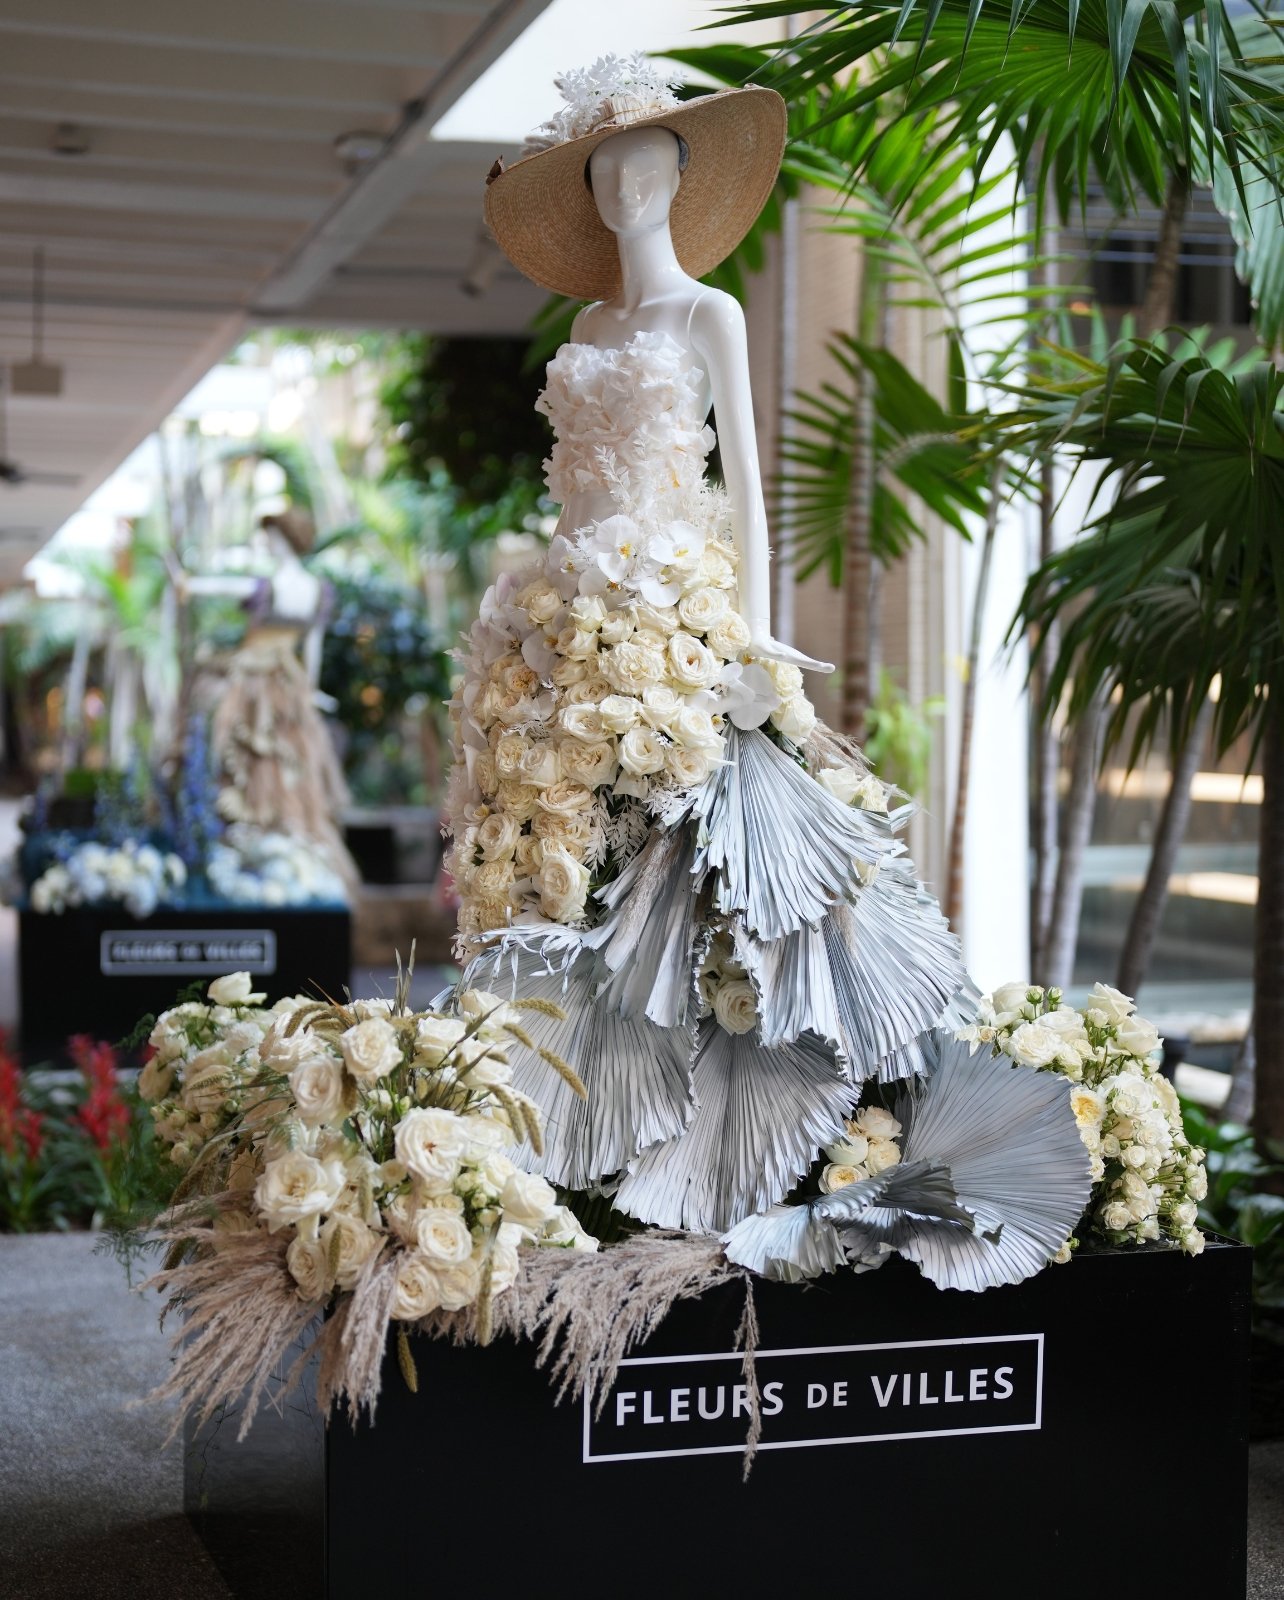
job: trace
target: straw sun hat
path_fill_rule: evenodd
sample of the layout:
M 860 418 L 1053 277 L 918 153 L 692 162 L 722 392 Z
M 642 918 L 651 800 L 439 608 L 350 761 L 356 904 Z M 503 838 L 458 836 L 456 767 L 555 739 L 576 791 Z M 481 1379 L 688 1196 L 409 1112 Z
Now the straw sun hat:
M 661 67 L 641 55 L 622 60 L 609 56 L 590 67 L 555 80 L 568 105 L 531 136 L 520 160 L 507 170 L 497 161 L 487 180 L 485 218 L 505 254 L 528 277 L 543 288 L 580 300 L 608 299 L 622 288 L 617 241 L 600 218 L 587 178 L 588 157 L 601 142 L 626 128 L 657 126 L 671 130 L 686 146 L 687 159 L 669 217 L 678 261 L 691 276 L 701 278 L 727 257 L 745 236 L 770 194 L 780 165 L 786 134 L 786 104 L 776 92 L 760 88 L 724 90 L 681 103 Z

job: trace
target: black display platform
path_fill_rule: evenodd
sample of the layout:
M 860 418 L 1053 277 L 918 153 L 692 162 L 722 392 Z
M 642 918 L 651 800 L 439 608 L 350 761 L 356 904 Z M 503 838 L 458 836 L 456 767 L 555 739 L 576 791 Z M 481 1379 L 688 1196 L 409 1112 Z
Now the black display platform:
M 911 1600 L 1081 1600 L 1118 1582 L 1135 1558 L 1159 1581 L 1217 1600 L 1243 1595 L 1246 1575 L 1247 1389 L 1251 1251 L 1214 1240 L 1199 1259 L 1160 1249 L 1081 1256 L 1020 1286 L 977 1295 L 936 1291 L 900 1260 L 869 1276 L 835 1275 L 809 1288 L 756 1284 L 764 1440 L 748 1482 L 742 1482 L 743 1378 L 733 1343 L 745 1296 L 736 1284 L 677 1308 L 622 1370 L 600 1420 L 570 1401 L 558 1405 L 529 1348 L 502 1341 L 486 1351 L 415 1337 L 420 1393 L 408 1392 L 390 1350 L 375 1425 L 322 1427 L 306 1395 L 258 1418 L 244 1444 L 235 1444 L 235 1416 L 188 1438 L 187 1508 L 236 1595 L 348 1599 L 366 1594 L 468 1593 L 498 1584 L 554 1595 L 581 1586 L 616 1597 L 881 1592 Z
M 143 1015 L 162 1011 L 173 1003 L 176 993 L 198 978 L 211 979 L 234 970 L 249 970 L 273 1001 L 284 995 L 321 990 L 339 997 L 350 980 L 350 913 L 339 905 L 287 908 L 220 905 L 186 909 L 162 908 L 146 919 L 134 919 L 120 908 L 75 908 L 56 916 L 23 909 L 19 917 L 19 1033 L 23 1057 L 30 1063 L 62 1056 L 68 1036 L 82 1032 L 111 1042 L 129 1034 Z

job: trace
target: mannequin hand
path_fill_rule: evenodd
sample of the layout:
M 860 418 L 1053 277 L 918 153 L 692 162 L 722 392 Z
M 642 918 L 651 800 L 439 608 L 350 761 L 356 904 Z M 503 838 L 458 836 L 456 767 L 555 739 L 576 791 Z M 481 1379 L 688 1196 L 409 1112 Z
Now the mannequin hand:
M 777 641 L 766 631 L 754 630 L 746 654 L 759 658 L 793 665 L 801 669 L 825 673 L 834 672 L 833 664 L 815 659 L 786 644 Z

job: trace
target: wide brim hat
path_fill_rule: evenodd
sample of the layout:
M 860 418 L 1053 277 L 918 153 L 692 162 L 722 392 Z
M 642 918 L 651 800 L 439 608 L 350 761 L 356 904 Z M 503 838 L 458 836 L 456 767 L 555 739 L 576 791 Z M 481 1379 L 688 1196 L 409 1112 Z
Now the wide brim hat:
M 694 278 L 702 278 L 728 256 L 745 237 L 772 192 L 784 151 L 787 119 L 785 101 L 773 90 L 754 87 L 713 92 L 647 115 L 622 114 L 605 120 L 586 133 L 526 156 L 504 170 L 492 170 L 485 196 L 485 218 L 506 257 L 540 287 L 575 299 L 605 300 L 620 292 L 622 280 L 617 240 L 601 220 L 586 178 L 586 164 L 596 146 L 623 130 L 657 125 L 683 139 L 690 154 L 670 210 L 670 227 L 679 264 Z

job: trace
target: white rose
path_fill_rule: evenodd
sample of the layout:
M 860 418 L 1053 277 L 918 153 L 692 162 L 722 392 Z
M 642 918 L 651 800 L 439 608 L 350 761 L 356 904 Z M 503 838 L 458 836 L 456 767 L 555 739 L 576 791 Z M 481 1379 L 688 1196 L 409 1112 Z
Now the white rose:
M 603 644 L 613 645 L 628 641 L 634 632 L 634 623 L 629 611 L 621 609 L 610 613 L 600 627 L 599 635 Z
M 562 730 L 573 738 L 591 742 L 600 741 L 604 730 L 598 706 L 591 704 L 573 704 L 563 708 L 559 715 L 559 722 Z
M 266 999 L 266 994 L 253 992 L 253 983 L 249 972 L 240 971 L 215 979 L 209 986 L 208 997 L 213 1004 L 231 1006 L 259 1004 Z
M 1116 1038 L 1119 1047 L 1142 1059 L 1147 1058 L 1160 1048 L 1161 1040 L 1156 1028 L 1148 1021 L 1136 1015 L 1130 1015 L 1118 1024 Z
M 519 774 L 524 782 L 541 789 L 556 783 L 561 775 L 557 749 L 550 743 L 529 744 L 523 752 L 519 765 Z
M 612 733 L 619 734 L 625 733 L 636 724 L 640 713 L 638 702 L 633 697 L 612 694 L 602 701 L 598 708 L 599 715 L 603 728 Z
M 448 1311 L 466 1308 L 476 1299 L 480 1290 L 480 1268 L 475 1256 L 465 1261 L 439 1270 L 437 1276 L 441 1307 Z
M 297 1286 L 300 1298 L 309 1302 L 322 1301 L 328 1298 L 336 1281 L 330 1271 L 328 1250 L 319 1240 L 296 1236 L 288 1246 L 286 1254 L 287 1267 Z
M 255 1201 L 274 1233 L 282 1226 L 328 1211 L 335 1203 L 346 1182 L 346 1175 L 340 1162 L 333 1160 L 323 1162 L 301 1150 L 293 1150 L 267 1162 L 255 1186 Z
M 524 1230 L 513 1224 L 502 1223 L 497 1231 L 495 1240 L 491 1248 L 491 1287 L 493 1295 L 506 1292 L 516 1281 L 520 1268 L 518 1246 L 524 1235 Z
M 665 660 L 659 653 L 634 642 L 626 642 L 610 648 L 601 659 L 601 670 L 611 687 L 619 693 L 640 693 L 646 686 L 656 684 L 665 674 Z
M 1099 1125 L 1105 1109 L 1103 1100 L 1094 1090 L 1086 1086 L 1078 1085 L 1071 1091 L 1070 1098 L 1071 1108 L 1080 1129 L 1096 1129 Z
M 443 1304 L 440 1277 L 433 1264 L 417 1254 L 405 1254 L 398 1268 L 395 1292 L 391 1308 L 391 1317 L 403 1321 L 418 1320 Z
M 415 1237 L 419 1251 L 430 1260 L 447 1266 L 456 1265 L 468 1259 L 472 1255 L 473 1243 L 471 1234 L 462 1216 L 440 1208 L 432 1207 L 421 1210 L 416 1221 Z
M 888 814 L 887 792 L 884 786 L 871 774 L 861 779 L 856 786 L 852 802 L 861 809 L 878 814 Z
M 578 596 L 570 603 L 569 612 L 571 622 L 579 632 L 594 632 L 600 629 L 608 614 L 606 606 L 599 596 Z
M 398 1124 L 394 1136 L 395 1154 L 406 1168 L 431 1186 L 443 1186 L 453 1181 L 466 1148 L 466 1132 L 462 1118 L 449 1111 L 433 1108 L 414 1108 L 406 1113 Z
M 668 685 L 658 684 L 646 688 L 641 695 L 644 720 L 654 728 L 665 729 L 670 721 L 686 704 L 684 698 Z
M 816 721 L 814 709 L 804 696 L 800 695 L 783 701 L 770 715 L 771 722 L 785 737 L 796 743 L 806 739 L 814 729 Z
M 520 775 L 522 762 L 530 747 L 529 742 L 523 733 L 509 732 L 499 738 L 494 748 L 493 757 L 498 775 L 502 779 L 513 779 Z
M 710 650 L 689 634 L 679 631 L 669 641 L 667 653 L 668 670 L 674 680 L 685 689 L 697 690 L 710 688 L 717 680 L 721 668 L 718 660 Z
M 666 638 L 677 630 L 679 620 L 677 608 L 673 606 L 651 606 L 643 603 L 634 605 L 631 612 L 635 628 L 638 632 L 658 634 Z
M 825 1192 L 832 1193 L 863 1180 L 869 1175 L 863 1168 L 847 1164 L 829 1164 L 823 1170 L 819 1180 L 821 1189 Z
M 193 1071 L 189 1068 L 185 1082 L 182 1098 L 185 1108 L 196 1116 L 220 1112 L 225 1104 L 232 1077 L 232 1069 L 226 1064 L 217 1061 L 201 1070 Z
M 710 584 L 724 588 L 729 587 L 734 580 L 734 552 L 732 548 L 715 541 L 710 541 L 703 551 L 700 562 L 700 569 L 703 576 Z
M 320 1242 L 326 1250 L 327 1260 L 336 1261 L 335 1282 L 340 1289 L 351 1289 L 368 1260 L 378 1251 L 382 1243 L 381 1236 L 360 1219 L 350 1214 L 338 1214 L 329 1218 L 320 1231 Z
M 717 749 L 721 743 L 721 736 L 709 712 L 691 707 L 683 707 L 670 720 L 668 730 L 674 741 L 683 747 L 697 749 Z
M 871 1176 L 879 1173 L 899 1163 L 901 1159 L 901 1151 L 894 1141 L 888 1138 L 875 1136 L 868 1141 L 869 1146 L 865 1164 Z
M 756 1025 L 758 1018 L 756 998 L 753 984 L 746 979 L 726 981 L 720 984 L 714 994 L 713 1009 L 717 1022 L 727 1031 L 734 1034 L 744 1034 L 750 1032 Z
M 585 1231 L 574 1213 L 568 1207 L 558 1206 L 546 1223 L 539 1243 L 547 1246 L 594 1251 L 599 1249 L 599 1241 Z
M 1121 1023 L 1134 1012 L 1135 1006 L 1132 999 L 1111 986 L 1099 982 L 1094 985 L 1089 998 L 1093 1009 L 1102 1013 L 1107 1022 L 1111 1024 Z
M 990 1004 L 996 1016 L 1018 1015 L 1028 1003 L 1028 995 L 1032 986 L 1027 983 L 1012 982 L 1004 985 L 994 991 L 990 999 Z
M 1022 1022 L 1002 1044 L 1002 1049 L 1014 1059 L 1028 1066 L 1039 1068 L 1050 1066 L 1056 1059 L 1062 1048 L 1062 1041 L 1057 1034 L 1035 1022 Z
M 294 1068 L 289 1079 L 298 1115 L 309 1126 L 324 1123 L 340 1124 L 344 1117 L 344 1077 L 341 1064 L 331 1054 L 324 1053 L 317 1040 L 311 1040 L 315 1054 Z
M 274 1022 L 259 1043 L 258 1054 L 264 1065 L 273 1071 L 288 1075 L 301 1062 L 315 1055 L 318 1047 L 315 1036 L 306 1027 L 288 1035 L 285 1031 L 290 1021 L 289 1015 L 283 1015 Z
M 341 1035 L 339 1043 L 349 1072 L 363 1086 L 369 1087 L 401 1065 L 402 1053 L 397 1033 L 389 1022 L 381 1018 L 370 1018 L 357 1024 Z
M 576 920 L 583 916 L 590 879 L 589 871 L 564 848 L 547 843 L 535 881 L 544 914 L 552 920 L 565 922 Z
M 666 750 L 666 770 L 676 784 L 683 788 L 694 788 L 704 783 L 713 769 L 714 761 L 711 753 L 703 749 L 685 749 L 675 745 Z
M 501 1193 L 500 1203 L 507 1219 L 521 1225 L 532 1225 L 543 1222 L 552 1217 L 557 1208 L 556 1194 L 551 1185 L 540 1176 L 514 1171 L 508 1178 Z
M 618 769 L 617 754 L 613 742 L 603 739 L 589 743 L 569 737 L 559 746 L 561 768 L 567 779 L 590 790 L 612 782 Z
M 146 1103 L 153 1103 L 162 1099 L 168 1094 L 174 1080 L 175 1070 L 172 1061 L 163 1062 L 158 1054 L 145 1064 L 139 1073 L 137 1083 L 140 1096 Z
M 1039 1017 L 1041 1025 L 1056 1033 L 1069 1044 L 1078 1045 L 1087 1039 L 1082 1017 L 1077 1011 L 1068 1007 L 1062 1006 Z
M 513 817 L 501 812 L 496 812 L 487 817 L 480 825 L 477 831 L 477 846 L 485 862 L 495 862 L 511 859 L 520 833 L 520 825 Z
M 661 771 L 665 764 L 665 746 L 659 737 L 649 729 L 639 726 L 631 729 L 621 737 L 618 750 L 620 767 L 635 777 Z
M 858 1133 L 849 1133 L 846 1137 L 824 1147 L 824 1153 L 832 1165 L 858 1167 L 865 1162 L 869 1149 L 869 1139 Z
M 428 1014 L 417 1022 L 415 1038 L 416 1055 L 426 1066 L 439 1066 L 448 1053 L 465 1035 L 466 1025 L 458 1019 Z
M 1123 1231 L 1129 1227 L 1133 1219 L 1129 1206 L 1121 1202 L 1115 1201 L 1105 1206 L 1101 1214 L 1102 1223 L 1109 1231 Z
M 855 771 L 849 767 L 829 767 L 821 770 L 815 774 L 816 780 L 836 799 L 845 804 L 850 805 L 854 803 L 860 779 Z
M 495 797 L 496 805 L 520 825 L 530 820 L 534 813 L 541 791 L 532 785 L 506 780 L 498 786 Z
M 681 597 L 677 607 L 678 615 L 683 626 L 695 634 L 705 634 L 726 616 L 729 610 L 728 598 L 724 591 L 710 587 L 700 587 Z
M 862 1107 L 848 1124 L 848 1130 L 858 1132 L 867 1138 L 893 1138 L 902 1132 L 902 1124 L 888 1111 L 879 1106 Z
M 751 635 L 747 624 L 737 612 L 728 612 L 705 633 L 706 644 L 720 657 L 726 660 L 735 660 L 750 645 Z
M 803 676 L 801 671 L 795 664 L 770 660 L 766 660 L 762 664 L 766 669 L 778 694 L 785 700 L 800 694 L 803 688 Z
M 533 622 L 541 626 L 551 622 L 562 608 L 562 597 L 554 587 L 545 581 L 538 581 L 525 586 L 516 597 L 516 604 L 527 612 Z
M 584 661 L 560 660 L 548 675 L 556 686 L 565 689 L 583 681 L 589 676 L 590 668 Z

